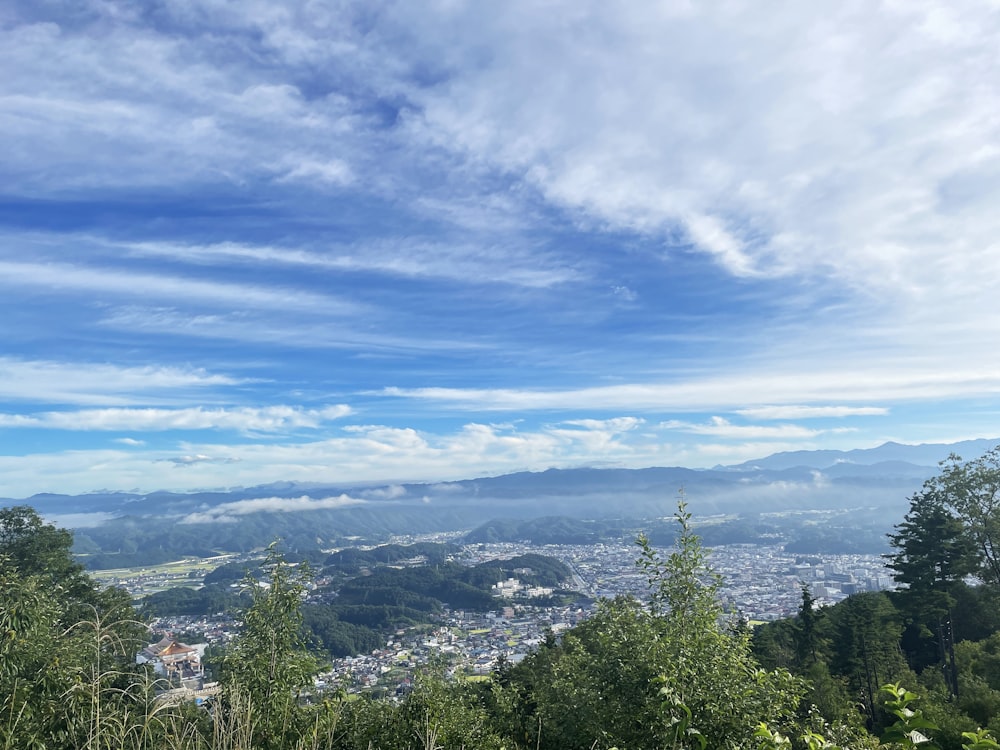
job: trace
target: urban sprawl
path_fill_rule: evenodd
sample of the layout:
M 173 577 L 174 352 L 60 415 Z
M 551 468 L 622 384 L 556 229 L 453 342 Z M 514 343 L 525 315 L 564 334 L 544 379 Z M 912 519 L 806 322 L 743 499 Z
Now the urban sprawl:
M 317 689 L 342 689 L 349 693 L 370 692 L 390 696 L 407 692 L 417 670 L 431 662 L 441 665 L 449 674 L 473 678 L 488 674 L 501 659 L 514 664 L 536 649 L 550 633 L 557 635 L 591 615 L 598 599 L 626 595 L 644 599 L 649 588 L 645 573 L 636 567 L 636 545 L 615 544 L 538 546 L 512 543 L 466 545 L 459 561 L 470 565 L 494 559 L 504 559 L 531 552 L 554 557 L 569 566 L 573 575 L 564 587 L 577 590 L 594 601 L 586 605 L 542 607 L 529 603 L 530 597 L 547 592 L 531 591 L 514 579 L 496 582 L 497 608 L 490 612 L 447 611 L 440 616 L 439 624 L 399 630 L 388 637 L 383 647 L 373 652 L 335 660 L 316 680 Z M 794 616 L 802 602 L 801 584 L 806 584 L 819 605 L 832 604 L 855 592 L 892 588 L 893 581 L 880 556 L 867 555 L 800 555 L 785 553 L 780 546 L 732 545 L 710 548 L 710 565 L 722 578 L 721 598 L 724 610 L 751 623 Z M 209 645 L 224 645 L 235 635 L 240 623 L 233 618 L 220 615 L 215 617 L 164 617 L 152 624 L 156 635 L 189 632 L 201 633 Z M 159 575 L 110 581 L 140 596 L 155 588 L 179 584 Z M 453 541 L 454 534 L 394 538 L 395 543 L 408 544 L 418 541 Z

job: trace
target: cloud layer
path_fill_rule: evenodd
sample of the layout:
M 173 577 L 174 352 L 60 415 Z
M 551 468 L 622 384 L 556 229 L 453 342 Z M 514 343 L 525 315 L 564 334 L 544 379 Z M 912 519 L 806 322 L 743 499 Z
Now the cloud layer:
M 768 7 L 742 0 L 722 4 L 575 0 L 401 4 L 184 0 L 154 5 L 105 0 L 12 1 L 0 13 L 0 133 L 0 312 L 6 324 L 0 381 L 0 495 L 98 487 L 195 488 L 296 479 L 441 479 L 551 466 L 726 463 L 792 448 L 869 446 L 883 440 L 937 441 L 992 435 L 1000 408 L 1000 245 L 1000 217 L 991 198 L 1000 188 L 1000 15 L 994 6 L 923 1 Z

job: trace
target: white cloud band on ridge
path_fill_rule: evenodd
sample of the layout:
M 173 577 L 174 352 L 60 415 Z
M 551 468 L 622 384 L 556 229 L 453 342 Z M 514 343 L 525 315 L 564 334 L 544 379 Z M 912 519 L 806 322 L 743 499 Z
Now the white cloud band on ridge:
M 186 515 L 179 522 L 183 524 L 206 523 L 223 523 L 236 521 L 237 517 L 262 512 L 297 512 L 327 509 L 337 509 L 365 504 L 367 501 L 343 494 L 339 496 L 315 499 L 307 495 L 293 498 L 272 497 L 251 499 L 229 502 Z

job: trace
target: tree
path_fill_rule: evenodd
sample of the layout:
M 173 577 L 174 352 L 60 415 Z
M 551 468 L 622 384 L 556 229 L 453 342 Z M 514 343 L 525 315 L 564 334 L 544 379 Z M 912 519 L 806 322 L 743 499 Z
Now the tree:
M 925 483 L 924 493 L 933 493 L 942 504 L 956 513 L 975 546 L 979 556 L 979 575 L 984 581 L 1000 587 L 1000 445 L 976 459 L 964 463 L 959 456 L 952 454 L 942 465 L 941 474 Z
M 937 486 L 937 480 L 931 480 L 922 492 L 915 494 L 910 501 L 910 509 L 889 539 L 896 552 L 886 556 L 889 567 L 895 571 L 893 578 L 905 586 L 914 597 L 918 597 L 922 608 L 932 607 L 936 614 L 944 612 L 955 603 L 951 592 L 955 585 L 977 570 L 981 561 L 981 555 L 962 519 L 950 511 L 948 506 L 956 507 L 954 498 Z
M 308 723 L 306 713 L 299 709 L 299 700 L 304 690 L 312 685 L 312 679 L 318 671 L 319 663 L 308 651 L 303 633 L 301 607 L 309 574 L 305 568 L 294 569 L 285 561 L 272 543 L 264 569 L 269 580 L 265 583 L 248 576 L 243 582 L 253 600 L 244 616 L 243 629 L 227 651 L 222 664 L 222 684 L 230 709 L 241 713 L 247 721 L 253 720 L 250 729 L 254 747 L 277 750 L 293 746 L 306 730 Z
M 900 615 L 884 592 L 863 592 L 851 596 L 828 610 L 826 620 L 833 633 L 830 673 L 845 677 L 850 691 L 867 717 L 870 728 L 877 728 L 880 718 L 876 699 L 881 686 L 888 681 L 913 678 L 899 650 L 899 643 L 902 627 Z
M 800 668 L 805 669 L 818 661 L 818 651 L 820 644 L 820 638 L 816 628 L 823 616 L 823 612 L 816 609 L 815 600 L 807 583 L 801 581 L 801 603 L 799 613 L 794 623 L 794 632 L 797 660 Z
M 129 595 L 125 591 L 114 588 L 101 588 L 72 557 L 73 535 L 68 531 L 44 522 L 31 506 L 15 506 L 0 509 L 0 555 L 4 556 L 11 569 L 26 578 L 37 577 L 49 588 L 60 606 L 59 621 L 66 629 L 81 621 L 100 620 L 110 627 L 118 622 L 117 637 L 127 640 L 136 651 L 145 637 L 145 630 L 136 622 Z
M 0 552 L 7 556 L 9 564 L 25 576 L 40 575 L 55 581 L 62 581 L 69 577 L 78 577 L 83 568 L 75 563 L 70 554 L 73 541 L 71 532 L 45 523 L 33 508 L 23 505 L 0 508 Z
M 551 642 L 506 674 L 511 690 L 524 695 L 518 726 L 525 745 L 547 748 L 669 747 L 755 747 L 751 732 L 762 716 L 781 726 L 790 719 L 801 697 L 804 685 L 784 670 L 765 671 L 751 658 L 748 632 L 732 632 L 725 626 L 717 596 L 719 580 L 707 566 L 707 554 L 691 527 L 690 517 L 682 498 L 676 517 L 680 530 L 673 550 L 664 559 L 643 537 L 638 540 L 641 550 L 638 564 L 646 571 L 651 592 L 649 605 L 624 597 L 602 602 L 593 617 L 565 634 L 560 643 Z
M 936 479 L 925 484 L 924 490 L 911 498 L 909 511 L 888 540 L 896 552 L 887 556 L 889 567 L 895 571 L 894 579 L 907 587 L 898 600 L 911 619 L 902 639 L 916 667 L 923 667 L 939 659 L 942 664 L 947 663 L 946 680 L 953 695 L 957 695 L 959 687 L 954 654 L 954 640 L 953 610 L 958 590 L 964 585 L 963 580 L 980 568 L 981 557 L 971 534 L 963 523 L 948 507 L 953 502 Z
M 69 532 L 44 523 L 30 507 L 0 509 L 0 718 L 0 747 L 92 747 L 116 745 L 131 729 L 130 720 L 148 710 L 150 694 L 133 660 L 146 630 L 135 620 L 129 597 L 121 590 L 101 590 L 70 557 L 72 538 Z
M 651 591 L 651 612 L 656 618 L 660 636 L 657 656 L 667 700 L 691 712 L 691 726 L 704 734 L 711 747 L 737 747 L 751 742 L 745 735 L 744 727 L 751 717 L 767 715 L 771 721 L 787 721 L 802 697 L 804 685 L 785 670 L 764 671 L 752 658 L 748 632 L 726 629 L 722 624 L 724 614 L 718 596 L 722 580 L 708 565 L 708 554 L 693 530 L 685 499 L 682 493 L 675 516 L 679 531 L 673 549 L 666 559 L 661 558 L 640 536 L 641 553 L 638 564 L 646 571 Z M 673 725 L 682 718 L 673 708 Z

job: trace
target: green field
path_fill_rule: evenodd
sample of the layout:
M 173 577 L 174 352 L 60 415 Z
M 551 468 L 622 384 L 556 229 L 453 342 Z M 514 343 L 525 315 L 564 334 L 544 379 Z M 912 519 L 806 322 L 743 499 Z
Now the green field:
M 103 585 L 126 585 L 130 582 L 142 579 L 142 592 L 146 594 L 177 586 L 200 587 L 206 574 L 223 564 L 235 558 L 235 555 L 222 555 L 206 558 L 197 558 L 193 557 L 156 565 L 93 571 L 89 575 Z

